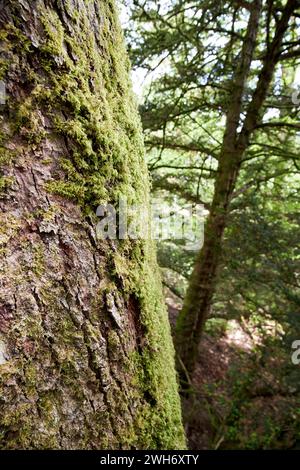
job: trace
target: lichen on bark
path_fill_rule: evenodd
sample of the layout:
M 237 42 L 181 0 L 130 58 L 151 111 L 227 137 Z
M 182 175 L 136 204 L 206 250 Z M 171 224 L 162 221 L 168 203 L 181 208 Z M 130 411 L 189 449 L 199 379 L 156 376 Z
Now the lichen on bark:
M 174 366 L 174 353 L 157 270 L 154 246 L 150 240 L 100 241 L 95 234 L 95 208 L 102 203 L 116 203 L 121 194 L 132 204 L 148 204 L 149 188 L 140 123 L 129 80 L 129 65 L 114 2 L 73 0 L 63 1 L 1 1 L 0 35 L 1 51 L 0 70 L 7 89 L 7 103 L 1 107 L 0 180 L 1 227 L 0 232 L 0 332 L 1 350 L 0 379 L 0 449 L 35 448 L 181 448 L 185 447 Z

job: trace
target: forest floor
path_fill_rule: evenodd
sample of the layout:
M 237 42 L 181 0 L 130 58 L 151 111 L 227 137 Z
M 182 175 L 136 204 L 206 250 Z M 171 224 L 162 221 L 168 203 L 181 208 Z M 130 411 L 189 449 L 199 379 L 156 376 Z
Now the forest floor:
M 186 432 L 190 449 L 286 449 L 299 448 L 300 438 L 300 409 L 299 368 L 291 367 L 289 353 L 280 344 L 270 328 L 267 336 L 262 337 L 260 332 L 250 328 L 246 321 L 242 323 L 235 320 L 211 322 L 203 337 L 199 350 L 199 359 L 194 376 L 190 382 L 190 392 L 188 397 L 183 400 L 183 414 Z M 180 306 L 173 297 L 167 296 L 167 301 L 171 325 L 173 328 Z

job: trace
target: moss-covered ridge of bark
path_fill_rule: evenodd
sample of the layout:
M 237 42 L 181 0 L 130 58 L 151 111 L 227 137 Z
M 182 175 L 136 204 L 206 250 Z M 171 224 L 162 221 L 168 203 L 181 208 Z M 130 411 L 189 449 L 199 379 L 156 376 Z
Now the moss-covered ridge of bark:
M 140 125 L 129 83 L 129 64 L 124 47 L 122 34 L 118 25 L 114 5 L 110 2 L 101 2 L 99 6 L 103 21 L 101 30 L 95 32 L 91 30 L 92 19 L 87 16 L 88 9 L 75 10 L 70 7 L 69 14 L 72 18 L 73 27 L 71 32 L 66 32 L 57 13 L 49 8 L 40 9 L 41 20 L 45 31 L 45 39 L 40 46 L 42 66 L 52 79 L 51 88 L 46 90 L 42 83 L 36 83 L 32 94 L 19 110 L 17 118 L 21 126 L 30 127 L 34 130 L 39 127 L 35 110 L 43 103 L 48 106 L 50 115 L 52 111 L 56 131 L 71 141 L 71 155 L 61 159 L 62 167 L 65 173 L 65 178 L 48 185 L 51 191 L 78 201 L 86 210 L 94 213 L 95 205 L 106 201 L 115 202 L 119 194 L 124 194 L 133 201 L 139 195 L 143 194 L 146 181 L 143 158 L 143 149 Z
M 82 212 L 96 223 L 95 210 L 100 203 L 116 203 L 120 195 L 126 196 L 129 204 L 149 204 L 149 186 L 140 123 L 129 80 L 129 65 L 114 2 L 76 2 L 69 0 L 55 10 L 37 1 L 42 33 L 40 37 L 30 37 L 17 17 L 14 25 L 1 33 L 14 56 L 30 58 L 29 63 L 38 57 L 38 64 L 26 70 L 28 93 L 11 105 L 11 125 L 15 134 L 19 135 L 35 153 L 44 140 L 56 135 L 64 137 L 67 151 L 61 155 L 55 177 L 47 182 L 44 189 L 50 194 L 69 199 L 80 206 Z M 95 413 L 94 431 L 102 434 L 101 446 L 109 448 L 181 448 L 185 446 L 181 419 L 180 406 L 174 367 L 174 353 L 167 316 L 163 302 L 153 243 L 149 240 L 130 241 L 126 240 L 106 245 L 106 255 L 111 261 L 105 287 L 100 288 L 99 298 L 95 299 L 95 311 L 90 313 L 97 316 L 107 294 L 116 294 L 119 290 L 126 301 L 133 298 L 139 314 L 136 329 L 139 343 L 130 360 L 119 357 L 120 364 L 127 369 L 133 383 L 129 397 L 121 390 L 112 392 L 112 400 L 121 416 L 109 416 L 106 411 L 99 415 Z M 1 367 L 2 384 L 12 379 L 17 372 L 32 393 L 27 404 L 23 403 L 5 411 L 4 428 L 19 427 L 17 446 L 32 447 L 31 438 L 35 424 L 30 415 L 30 400 L 38 400 L 38 407 L 48 432 L 48 440 L 42 435 L 35 445 L 39 448 L 60 447 L 57 437 L 57 426 L 53 420 L 57 407 L 62 407 L 62 398 L 52 391 L 36 398 L 40 370 L 35 362 L 22 358 L 22 363 L 16 358 Z M 91 320 L 86 327 L 73 317 L 64 317 L 64 323 L 56 333 L 56 341 L 62 344 L 56 358 L 64 384 L 76 389 L 80 400 L 82 391 L 78 382 L 78 362 L 82 358 L 70 346 L 78 336 L 78 342 L 84 340 L 88 362 L 95 373 L 99 370 L 94 346 L 101 342 L 101 333 Z M 61 294 L 59 286 L 46 285 L 41 298 L 49 307 L 50 319 L 65 314 L 57 311 L 57 299 Z M 37 344 L 44 333 L 42 324 L 29 320 L 20 326 L 23 336 L 27 331 Z M 34 260 L 33 275 L 42 275 L 45 265 L 42 245 L 36 245 L 32 255 Z M 122 421 L 122 412 L 128 400 L 136 403 L 132 425 Z M 110 354 L 119 354 L 119 339 L 112 329 L 108 334 Z M 80 446 L 90 448 L 91 433 L 90 428 Z M 46 364 L 50 361 L 46 347 L 40 345 Z M 114 436 L 107 430 L 114 421 Z M 96 13 L 99 21 L 94 25 L 93 18 Z M 45 126 L 45 115 L 50 122 Z

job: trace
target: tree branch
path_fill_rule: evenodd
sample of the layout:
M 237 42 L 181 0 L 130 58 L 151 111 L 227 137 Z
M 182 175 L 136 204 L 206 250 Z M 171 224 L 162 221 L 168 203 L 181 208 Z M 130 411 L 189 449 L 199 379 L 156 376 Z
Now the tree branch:
M 267 95 L 268 89 L 272 80 L 275 67 L 280 57 L 280 50 L 283 38 L 289 24 L 289 21 L 294 11 L 300 3 L 296 0 L 288 0 L 281 17 L 276 27 L 276 31 L 273 40 L 267 53 L 264 59 L 263 65 L 256 88 L 253 94 L 252 100 L 249 105 L 244 123 L 238 139 L 237 146 L 241 154 L 248 146 L 250 136 L 253 131 L 258 125 L 260 118 L 259 114 L 263 103 Z

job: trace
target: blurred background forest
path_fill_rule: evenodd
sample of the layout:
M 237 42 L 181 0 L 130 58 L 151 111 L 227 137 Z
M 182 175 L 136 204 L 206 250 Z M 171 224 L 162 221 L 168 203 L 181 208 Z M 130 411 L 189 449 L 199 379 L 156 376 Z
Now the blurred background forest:
M 283 41 L 280 60 L 276 62 L 275 71 L 261 110 L 261 121 L 250 138 L 230 201 L 215 289 L 208 319 L 205 325 L 194 374 L 189 379 L 189 393 L 183 397 L 184 421 L 190 448 L 195 449 L 242 448 L 253 449 L 298 448 L 300 439 L 300 366 L 292 363 L 292 342 L 300 338 L 300 249 L 299 244 L 300 198 L 299 194 L 300 170 L 299 142 L 300 78 L 299 46 L 300 14 L 299 8 L 290 21 L 290 27 Z M 147 0 L 127 0 L 121 6 L 121 15 L 133 68 L 133 81 L 142 119 L 153 195 L 162 204 L 173 205 L 179 213 L 188 204 L 202 204 L 208 214 L 212 202 L 227 110 L 234 91 L 234 76 L 245 38 L 252 2 L 236 1 Z M 170 320 L 173 327 L 180 311 L 197 252 L 188 249 L 187 240 L 166 239 L 158 242 L 158 252 Z M 276 0 L 263 2 L 255 50 L 243 94 L 239 130 L 258 82 L 258 76 L 286 2 Z

